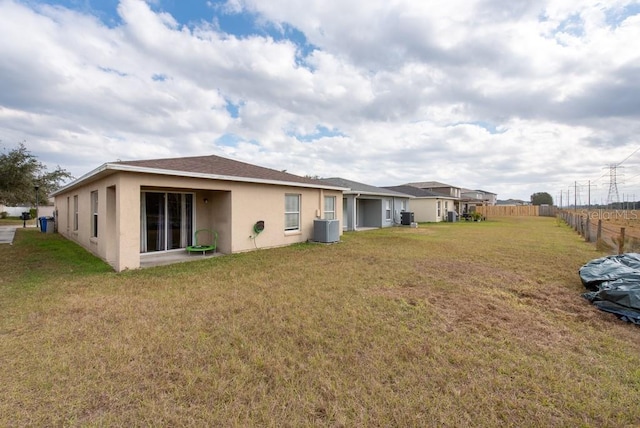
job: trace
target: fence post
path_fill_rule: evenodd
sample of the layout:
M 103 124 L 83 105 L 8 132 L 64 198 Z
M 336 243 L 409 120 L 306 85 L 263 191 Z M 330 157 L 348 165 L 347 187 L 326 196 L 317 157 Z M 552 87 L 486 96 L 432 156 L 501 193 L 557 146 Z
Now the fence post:
M 600 241 L 600 240 L 602 237 L 602 220 L 600 219 L 599 218 L 598 223 L 596 237 L 596 241 Z
M 586 220 L 585 241 L 590 242 L 591 238 L 590 227 L 590 220 L 588 216 L 586 219 Z
M 618 254 L 623 254 L 624 250 L 625 229 L 625 228 L 626 227 L 621 227 L 620 231 L 620 235 L 618 245 Z

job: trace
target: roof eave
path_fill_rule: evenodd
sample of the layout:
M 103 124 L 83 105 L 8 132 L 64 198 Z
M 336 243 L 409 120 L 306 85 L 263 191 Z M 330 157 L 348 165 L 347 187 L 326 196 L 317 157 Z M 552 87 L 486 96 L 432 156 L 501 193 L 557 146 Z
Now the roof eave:
M 182 177 L 197 178 L 226 181 L 244 182 L 249 183 L 279 185 L 330 190 L 345 191 L 350 189 L 346 188 L 323 184 L 303 183 L 299 182 L 275 180 L 212 174 L 200 173 L 185 171 L 163 169 L 143 167 L 116 163 L 106 163 L 53 193 L 50 195 L 55 196 L 77 186 L 90 179 L 106 171 L 116 171 L 178 176 Z

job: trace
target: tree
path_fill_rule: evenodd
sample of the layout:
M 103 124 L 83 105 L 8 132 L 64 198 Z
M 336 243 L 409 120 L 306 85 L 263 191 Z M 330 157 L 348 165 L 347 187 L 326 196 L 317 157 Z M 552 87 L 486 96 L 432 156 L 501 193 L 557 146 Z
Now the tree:
M 546 204 L 549 205 L 553 205 L 553 199 L 551 195 L 549 193 L 545 192 L 538 192 L 531 195 L 531 201 L 532 205 L 542 205 Z
M 38 161 L 36 157 L 27 150 L 24 143 L 20 143 L 17 148 L 0 154 L 0 204 L 9 206 L 30 205 L 36 205 L 36 185 L 38 189 L 38 200 L 46 202 L 50 193 L 58 189 L 63 181 L 73 178 L 70 173 L 58 166 L 52 171 L 48 171 L 45 165 Z

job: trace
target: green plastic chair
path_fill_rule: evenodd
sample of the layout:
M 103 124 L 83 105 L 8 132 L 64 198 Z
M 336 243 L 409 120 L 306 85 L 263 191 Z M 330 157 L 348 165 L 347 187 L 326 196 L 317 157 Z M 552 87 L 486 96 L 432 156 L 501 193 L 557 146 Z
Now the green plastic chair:
M 218 233 L 214 231 L 209 229 L 201 229 L 196 231 L 194 236 L 195 240 L 194 245 L 186 247 L 187 252 L 191 253 L 196 252 L 201 252 L 203 257 L 207 251 L 212 251 L 215 253 L 217 246 Z M 202 244 L 205 238 L 207 242 L 212 242 L 209 244 Z M 206 236 L 200 236 L 204 234 Z

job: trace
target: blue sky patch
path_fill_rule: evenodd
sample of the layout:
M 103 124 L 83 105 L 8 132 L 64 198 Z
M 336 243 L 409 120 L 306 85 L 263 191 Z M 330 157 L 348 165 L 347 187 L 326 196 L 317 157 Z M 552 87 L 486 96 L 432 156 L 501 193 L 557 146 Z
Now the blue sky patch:
M 239 110 L 242 105 L 243 104 L 235 104 L 228 100 L 226 100 L 226 104 L 225 107 L 228 112 L 232 118 L 238 118 L 239 116 Z
M 610 27 L 615 28 L 621 25 L 623 21 L 632 16 L 640 14 L 640 4 L 630 4 L 620 8 L 614 8 L 606 10 L 606 22 Z
M 502 134 L 507 131 L 505 129 L 499 130 L 497 125 L 489 122 L 483 121 L 472 121 L 468 122 L 459 122 L 449 125 L 453 127 L 460 125 L 470 125 L 479 127 L 484 129 L 488 132 L 493 135 Z
M 166 75 L 162 74 L 154 74 L 153 73 L 152 78 L 153 81 L 162 82 L 166 81 L 168 78 Z
M 119 0 L 41 0 L 37 2 L 28 1 L 25 3 L 30 3 L 45 4 L 55 6 L 61 6 L 84 14 L 91 15 L 96 17 L 107 26 L 111 28 L 118 26 L 123 22 L 117 12 L 117 7 L 119 3 Z
M 218 145 L 232 147 L 237 147 L 238 143 L 242 142 L 241 138 L 234 134 L 224 134 L 214 141 Z
M 581 17 L 581 16 L 577 14 L 573 14 L 559 24 L 555 32 L 558 33 L 564 33 L 572 35 L 576 37 L 581 37 L 585 35 L 584 28 L 584 22 Z
M 126 77 L 127 75 L 127 73 L 122 72 L 108 67 L 104 67 L 100 66 L 98 68 L 102 71 L 111 74 L 115 74 L 121 77 Z
M 346 136 L 345 134 L 336 129 L 330 129 L 322 125 L 318 125 L 313 133 L 301 135 L 302 134 L 289 133 L 288 135 L 292 136 L 302 142 L 310 142 L 324 138 L 336 137 L 338 136 L 342 137 Z

